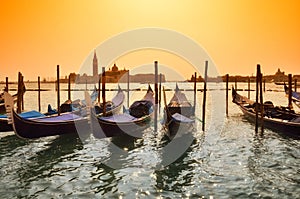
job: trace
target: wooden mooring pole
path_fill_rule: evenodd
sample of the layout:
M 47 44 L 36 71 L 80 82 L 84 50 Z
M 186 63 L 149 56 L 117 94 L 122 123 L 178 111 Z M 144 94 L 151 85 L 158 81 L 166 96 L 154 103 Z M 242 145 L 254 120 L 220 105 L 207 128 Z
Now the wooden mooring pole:
M 157 125 L 158 117 L 157 119 L 158 115 L 157 110 L 158 109 L 157 104 L 158 106 L 158 62 L 156 61 L 154 62 L 155 70 L 155 101 L 154 112 L 155 110 L 154 115 L 154 132 L 157 132 Z
M 18 85 L 17 100 L 17 113 L 21 113 L 21 102 L 22 104 L 21 99 L 22 101 L 21 97 L 22 93 L 21 89 L 22 91 L 21 87 L 22 83 L 21 84 L 22 75 L 19 71 L 18 76 Z
M 289 89 L 288 98 L 288 106 L 291 110 L 293 108 L 292 103 L 292 74 L 288 74 L 288 85 Z
M 226 115 L 228 118 L 228 100 L 229 102 L 228 97 L 229 88 L 228 84 L 229 78 L 229 74 L 226 74 Z
M 102 96 L 103 110 L 103 114 L 105 117 L 106 113 L 106 90 L 105 85 L 106 87 L 105 83 L 106 85 L 105 69 L 105 67 L 102 67 Z
M 127 108 L 129 108 L 129 104 L 130 92 L 130 74 L 128 69 L 127 76 Z
M 194 75 L 194 116 L 195 114 L 196 106 L 197 92 L 197 77 L 196 79 L 197 75 L 197 72 L 195 72 Z
M 250 99 L 250 77 L 248 77 L 248 99 Z
M 40 76 L 38 76 L 38 111 L 41 112 L 41 97 L 40 84 Z
M 236 92 L 238 88 L 237 85 L 237 77 L 235 77 L 235 88 Z
M 205 61 L 205 65 L 204 80 L 204 87 L 203 100 L 202 115 L 202 131 L 205 131 L 205 118 L 206 104 L 206 100 L 207 84 L 207 75 L 208 65 L 208 61 Z
M 57 107 L 58 115 L 60 115 L 60 76 L 59 65 L 57 65 Z
M 21 109 L 23 112 L 24 108 L 24 97 L 25 89 L 24 91 L 25 87 L 24 82 L 24 77 L 25 76 L 21 75 Z
M 8 92 L 9 89 L 8 84 L 8 77 L 6 77 L 6 85 L 4 91 L 7 92 Z
M 101 88 L 101 81 L 102 77 L 103 76 L 99 75 L 98 84 L 98 102 L 100 106 L 100 100 L 101 92 L 100 94 Z
M 161 88 L 162 84 L 161 86 L 162 82 L 162 75 L 160 72 L 159 79 L 159 100 L 158 98 L 159 104 L 159 109 L 158 107 L 159 111 L 159 115 L 160 114 L 161 108 L 161 92 L 162 94 Z
M 297 91 L 297 79 L 295 79 L 294 82 L 294 89 L 296 93 Z
M 258 124 L 259 120 L 258 116 L 259 108 L 259 86 L 260 72 L 261 74 L 260 70 L 260 66 L 258 63 L 257 67 L 256 76 L 256 90 L 255 111 L 256 118 L 255 119 L 255 132 L 258 133 Z
M 259 77 L 260 81 L 260 112 L 261 132 L 262 134 L 264 131 L 264 118 L 263 120 L 264 116 L 264 110 L 263 95 L 262 82 L 263 76 L 261 72 L 260 74 L 260 79 Z
M 69 74 L 68 81 L 68 100 L 71 100 L 71 77 Z

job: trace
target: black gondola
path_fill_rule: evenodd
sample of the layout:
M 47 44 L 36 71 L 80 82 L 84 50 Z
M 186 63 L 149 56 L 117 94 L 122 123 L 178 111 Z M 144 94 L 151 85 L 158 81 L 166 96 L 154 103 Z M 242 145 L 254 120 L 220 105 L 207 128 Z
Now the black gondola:
M 8 123 L 8 120 L 7 115 L 0 115 L 0 132 L 2 132 L 13 131 L 13 127 L 11 123 Z M 19 117 L 26 118 L 34 118 L 41 117 L 45 116 L 45 115 L 39 112 L 35 111 L 27 111 L 29 112 L 25 112 L 18 114 L 21 116 Z
M 272 102 L 267 101 L 263 104 L 264 108 L 264 115 L 263 119 L 265 127 L 280 133 L 283 134 L 291 135 L 295 137 L 300 137 L 300 114 L 295 114 L 295 112 L 285 107 L 275 107 Z M 251 100 L 244 96 L 239 95 L 236 90 L 232 87 L 232 94 L 233 102 L 239 106 L 247 120 L 255 124 L 256 116 L 256 112 L 255 108 L 256 106 L 255 102 Z M 259 105 L 259 113 L 260 111 L 260 103 Z M 259 116 L 260 118 L 260 112 Z M 260 119 L 259 122 L 260 124 Z
M 129 110 L 122 114 L 115 114 L 108 116 L 107 115 L 103 116 L 97 116 L 92 113 L 91 116 L 93 133 L 94 137 L 99 138 L 112 137 L 126 134 L 130 135 L 134 137 L 141 137 L 142 131 L 148 127 L 151 120 L 151 116 L 153 112 L 154 96 L 153 98 L 154 93 L 149 84 L 146 95 L 144 96 L 142 100 L 136 101 L 130 106 Z
M 11 96 L 7 93 L 5 93 L 5 103 L 6 105 L 8 118 L 11 119 L 13 126 L 14 131 L 19 137 L 31 139 L 49 136 L 67 134 L 77 134 L 77 128 L 84 129 L 87 135 L 90 134 L 90 124 L 88 123 L 88 119 L 85 108 L 74 112 L 63 113 L 60 115 L 53 115 L 37 118 L 23 118 L 18 115 L 13 108 Z M 114 112 L 119 111 L 122 106 L 124 99 L 124 95 L 123 91 L 119 90 L 118 94 L 116 95 L 112 101 L 118 102 L 120 104 L 116 104 L 107 112 Z
M 176 135 L 179 130 L 180 132 L 184 129 L 185 132 L 190 130 L 195 127 L 194 126 L 195 122 L 194 118 L 195 109 L 187 99 L 184 93 L 182 93 L 178 87 L 177 83 L 176 86 L 175 92 L 168 105 L 166 105 L 166 100 L 165 98 L 164 123 L 164 127 L 166 130 L 167 136 L 171 139 Z M 165 97 L 165 91 L 164 93 L 164 99 Z
M 82 100 L 78 99 L 73 101 L 69 100 L 65 101 L 60 107 L 60 109 L 61 113 L 77 111 L 78 110 L 81 108 L 86 106 L 86 104 L 85 100 Z M 48 106 L 48 110 L 46 113 L 42 113 L 32 110 L 34 111 L 28 111 L 20 113 L 19 116 L 23 118 L 28 118 L 26 119 L 32 118 L 43 117 L 57 114 L 57 110 L 51 108 L 51 107 L 50 103 Z M 6 114 L 2 115 L 0 115 L 0 132 L 2 132 L 13 131 L 13 127 L 11 123 L 8 123 L 8 119 Z M 91 95 L 91 100 L 94 101 L 97 99 L 98 93 L 97 89 L 95 88 Z M 14 100 L 14 102 L 16 98 L 13 95 Z M 3 98 L 3 104 L 4 102 L 4 96 Z

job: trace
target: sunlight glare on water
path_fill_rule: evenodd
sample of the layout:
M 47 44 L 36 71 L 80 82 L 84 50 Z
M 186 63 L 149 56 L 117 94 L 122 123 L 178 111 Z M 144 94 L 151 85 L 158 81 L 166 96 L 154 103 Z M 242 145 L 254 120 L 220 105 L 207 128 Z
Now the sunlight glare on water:
M 163 136 L 164 130 L 153 133 L 153 127 L 146 129 L 142 138 L 133 138 L 129 139 L 117 138 L 96 139 L 92 137 L 90 142 L 83 144 L 80 139 L 73 136 L 56 136 L 27 141 L 16 137 L 12 132 L 0 133 L 0 188 L 1 198 L 127 198 L 252 198 L 298 198 L 300 193 L 299 182 L 300 148 L 299 141 L 276 133 L 266 129 L 263 137 L 254 135 L 254 126 L 242 117 L 242 113 L 235 104 L 230 101 L 229 106 L 229 115 L 224 121 L 224 126 L 214 126 L 215 131 L 201 132 L 201 122 L 197 123 L 197 131 L 185 134 L 186 138 L 193 140 L 187 148 L 174 162 L 164 167 L 157 167 L 168 153 L 164 153 L 165 146 L 171 142 Z M 272 100 L 278 105 L 287 105 L 287 100 L 283 92 L 276 92 L 266 91 L 265 99 Z M 25 95 L 25 110 L 37 109 L 37 93 L 28 91 Z M 42 111 L 46 110 L 47 103 L 55 104 L 56 101 L 54 91 L 42 91 Z M 198 91 L 196 115 L 201 118 L 202 93 Z M 126 153 L 112 153 L 112 144 L 116 145 Z M 279 85 L 267 84 L 268 88 L 283 90 Z M 188 99 L 193 99 L 193 91 L 186 91 Z M 112 168 L 106 165 L 113 161 L 119 168 Z M 61 92 L 61 98 L 66 100 L 67 92 Z M 145 92 L 137 91 L 135 100 Z M 169 91 L 166 95 L 168 99 L 172 96 L 173 92 Z M 240 83 L 239 88 L 247 88 L 246 84 Z M 175 83 L 165 83 L 171 87 L 175 88 Z M 187 88 L 186 83 L 180 83 L 180 87 Z M 110 92 L 107 97 L 110 98 L 115 93 Z M 209 125 L 213 125 L 215 121 L 209 121 Z M 198 83 L 198 88 L 202 88 L 202 84 Z M 43 86 L 52 88 L 52 84 Z M 253 100 L 255 95 L 253 91 L 251 95 Z M 207 117 L 211 114 L 209 109 Z M 126 84 L 121 86 L 126 88 Z M 241 93 L 246 95 L 246 91 Z

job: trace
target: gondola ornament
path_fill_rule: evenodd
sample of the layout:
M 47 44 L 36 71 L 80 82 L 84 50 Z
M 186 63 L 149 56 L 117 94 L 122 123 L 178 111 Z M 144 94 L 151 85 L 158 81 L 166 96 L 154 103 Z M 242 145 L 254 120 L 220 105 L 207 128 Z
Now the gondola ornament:
M 12 113 L 14 105 L 13 98 L 9 93 L 5 92 L 4 93 L 5 107 L 7 116 L 8 118 L 8 124 L 13 124 L 13 118 L 12 114 L 14 113 Z

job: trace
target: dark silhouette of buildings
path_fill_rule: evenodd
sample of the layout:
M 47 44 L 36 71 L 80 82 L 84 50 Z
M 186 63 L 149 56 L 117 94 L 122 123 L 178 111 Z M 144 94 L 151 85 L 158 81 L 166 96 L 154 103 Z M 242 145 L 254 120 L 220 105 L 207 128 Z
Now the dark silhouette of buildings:
M 288 80 L 288 75 L 285 75 L 285 72 L 282 71 L 278 68 L 277 72 L 273 75 L 264 75 L 263 78 L 266 82 L 287 82 Z M 254 82 L 256 81 L 256 77 L 254 76 L 243 76 L 238 75 L 234 76 L 229 76 L 229 82 L 248 82 L 249 77 L 250 78 L 250 82 Z M 222 76 L 216 77 L 208 77 L 208 81 L 211 82 L 218 82 L 221 80 L 226 81 L 226 75 Z M 200 76 L 198 76 L 196 80 L 198 82 L 202 82 L 205 80 Z M 297 79 L 297 81 L 300 81 L 300 75 L 294 75 L 293 78 L 293 80 Z M 187 81 L 192 82 L 194 81 L 194 76 L 193 74 L 189 80 Z
M 88 84 L 95 83 L 93 84 L 98 83 L 99 79 L 101 80 L 101 74 L 98 73 L 98 59 L 95 50 L 92 64 L 93 70 L 93 74 L 92 76 L 88 75 L 85 73 L 81 75 L 80 74 L 70 73 L 69 77 L 72 83 L 90 83 Z M 127 82 L 129 70 L 124 69 L 120 71 L 118 67 L 115 62 L 114 64 L 109 70 L 105 71 L 106 81 L 108 83 L 123 83 Z M 130 75 L 130 82 L 149 83 L 153 83 L 154 81 L 154 74 L 137 74 L 135 75 Z M 65 82 L 64 83 L 68 82 L 68 77 L 65 77 L 67 78 L 61 80 L 61 82 Z M 162 82 L 165 82 L 165 75 L 162 75 Z
M 114 64 L 112 68 L 107 71 L 105 71 L 106 78 L 106 82 L 109 83 L 126 82 L 127 80 L 127 74 L 129 71 L 124 68 L 123 70 L 119 70 L 116 64 Z M 122 77 L 122 81 L 121 79 Z

